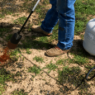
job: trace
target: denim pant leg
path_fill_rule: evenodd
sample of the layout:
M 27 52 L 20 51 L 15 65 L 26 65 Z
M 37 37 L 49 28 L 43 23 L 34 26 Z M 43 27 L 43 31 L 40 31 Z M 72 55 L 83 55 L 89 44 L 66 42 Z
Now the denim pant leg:
M 57 0 L 50 0 L 51 5 L 52 3 L 52 8 L 48 11 L 44 20 L 43 22 L 42 20 L 42 23 L 41 28 L 45 31 L 49 33 L 51 33 L 53 28 L 56 24 L 58 20 L 58 13 L 56 9 L 57 9 Z
M 58 42 L 57 46 L 62 49 L 65 50 L 70 49 L 72 47 L 73 43 L 74 34 L 75 22 L 75 13 L 74 4 L 76 0 L 57 0 L 57 8 L 59 21 L 59 25 L 58 38 Z

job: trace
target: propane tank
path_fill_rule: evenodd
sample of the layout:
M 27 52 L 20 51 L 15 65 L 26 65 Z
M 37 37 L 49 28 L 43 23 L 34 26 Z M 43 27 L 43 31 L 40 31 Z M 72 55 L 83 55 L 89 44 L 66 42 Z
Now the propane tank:
M 84 38 L 83 42 L 83 46 L 86 51 L 90 54 L 94 56 L 95 56 L 95 19 L 91 19 L 87 24 L 86 26 Z

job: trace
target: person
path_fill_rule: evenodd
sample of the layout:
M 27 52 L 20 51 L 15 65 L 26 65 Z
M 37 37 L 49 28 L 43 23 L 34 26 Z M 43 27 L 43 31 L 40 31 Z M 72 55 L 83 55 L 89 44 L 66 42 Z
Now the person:
M 75 11 L 74 4 L 76 0 L 50 0 L 51 5 L 52 5 L 51 9 L 49 9 L 46 15 L 44 20 L 42 22 L 41 26 L 37 26 L 37 27 L 32 26 L 32 30 L 37 32 L 42 33 L 48 36 L 52 35 L 52 31 L 55 25 L 57 24 L 58 20 L 59 20 L 58 36 L 58 41 L 57 45 L 53 48 L 50 49 L 45 52 L 46 55 L 50 57 L 58 56 L 59 55 L 69 52 L 71 48 L 73 45 L 74 34 L 75 22 Z

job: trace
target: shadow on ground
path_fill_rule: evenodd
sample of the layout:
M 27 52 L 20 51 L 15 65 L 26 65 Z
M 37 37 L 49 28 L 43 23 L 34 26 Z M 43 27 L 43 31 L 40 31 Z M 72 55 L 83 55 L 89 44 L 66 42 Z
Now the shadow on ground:
M 31 27 L 29 31 L 29 27 L 27 26 L 26 26 L 21 33 L 22 37 L 23 36 L 20 42 L 19 43 L 21 44 L 18 44 L 18 48 L 25 48 L 23 49 L 31 48 L 44 50 L 45 48 L 45 50 L 51 48 L 55 46 L 56 45 L 51 44 L 52 40 L 51 42 L 46 40 L 45 42 L 44 39 L 45 35 L 38 33 L 35 32 L 31 30 Z M 0 40 L 0 42 L 3 46 L 7 45 L 7 43 L 11 38 L 13 34 L 19 31 L 22 26 L 13 24 L 5 23 L 0 23 L 0 38 L 3 39 L 3 40 Z M 90 58 L 94 60 L 94 56 L 92 56 L 86 52 L 84 48 L 83 47 L 83 40 L 74 40 L 73 43 L 73 47 L 71 49 L 70 53 L 77 55 L 79 55 L 85 57 Z M 37 40 L 36 40 L 39 36 L 39 38 L 42 37 L 43 37 L 43 41 Z M 13 27 L 20 28 L 18 29 L 14 29 Z M 6 44 L 4 43 L 6 41 Z M 4 40 L 4 42 L 3 41 Z
M 63 71 L 62 76 L 62 78 L 59 82 L 59 80 L 57 80 L 48 74 L 47 72 L 43 71 L 45 73 L 50 77 L 54 79 L 54 81 L 55 79 L 57 83 L 63 87 L 60 87 L 60 91 L 58 91 L 64 94 L 64 95 L 68 92 L 70 91 L 74 91 L 76 88 L 77 86 L 81 91 L 81 89 L 85 89 L 87 91 L 83 93 L 86 93 L 86 95 L 88 94 L 87 90 L 90 86 L 87 82 L 83 82 L 81 81 L 85 78 L 84 77 L 83 75 L 80 75 L 80 71 L 75 73 L 74 75 L 71 74 L 70 76 L 68 73 L 66 74 L 65 75 Z M 25 42 L 21 45 L 20 43 L 18 46 L 18 48 L 25 48 L 23 49 L 30 48 L 39 49 L 43 50 L 43 47 L 47 49 L 48 49 L 54 46 L 55 45 L 50 44 L 52 43 L 47 42 L 45 43 L 41 41 L 36 41 L 35 39 L 38 37 L 43 37 L 43 35 L 41 34 L 36 33 L 32 31 L 28 31 L 26 26 L 25 29 L 27 32 L 23 31 L 23 38 L 22 43 L 25 39 L 27 41 Z M 76 54 L 84 57 L 90 58 L 94 60 L 95 60 L 93 56 L 89 55 L 84 49 L 82 43 L 84 42 L 81 40 L 74 40 L 73 44 L 74 42 L 74 44 L 70 52 L 71 53 L 75 54 L 76 56 Z M 0 36 L 3 40 L 4 38 L 5 33 L 9 34 L 9 35 L 14 33 L 13 31 L 19 31 L 18 29 L 16 30 L 15 28 L 15 30 L 12 28 L 16 25 L 3 23 L 1 24 L 0 25 L 0 31 L 1 29 L 2 31 L 2 35 Z M 58 95 L 58 92 L 49 92 L 51 94 L 46 94 L 49 95 L 55 95 L 55 93 L 57 93 L 57 95 Z M 23 54 L 21 55 L 25 57 L 23 58 L 25 58 L 29 61 L 34 65 L 36 65 L 28 59 L 23 55 Z M 70 86 L 71 84 L 75 85 L 75 88 L 73 88 Z M 7 45 L 3 43 L 3 41 L 0 41 L 0 44 L 5 45 Z M 65 81 L 66 82 L 69 84 L 69 87 L 65 85 Z M 8 37 L 10 38 L 4 41 L 8 42 L 6 41 L 8 40 L 12 37 Z M 8 31 L 6 31 L 4 30 L 8 30 L 9 28 L 10 32 Z M 62 79 L 65 77 L 67 78 L 67 81 L 66 79 Z M 22 26 L 18 26 L 19 28 Z M 74 71 L 75 72 L 73 69 L 72 72 Z M 1 34 L 1 31 L 0 32 Z M 68 78 L 67 77 L 68 75 Z

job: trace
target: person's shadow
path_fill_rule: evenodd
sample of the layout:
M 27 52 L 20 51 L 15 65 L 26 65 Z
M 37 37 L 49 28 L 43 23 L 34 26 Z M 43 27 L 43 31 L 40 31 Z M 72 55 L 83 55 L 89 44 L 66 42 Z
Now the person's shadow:
M 41 49 L 42 51 L 43 49 L 48 49 L 54 47 L 55 45 L 51 43 L 53 41 L 51 40 L 51 42 L 43 42 L 43 41 L 35 40 L 36 38 L 38 38 L 38 37 L 44 37 L 45 35 L 42 34 L 41 33 L 34 32 L 31 28 L 29 29 L 29 27 L 24 27 L 23 31 L 21 32 L 22 38 L 18 45 L 19 48 L 24 48 L 24 49 L 27 49 L 27 48 Z M 9 23 L 0 23 L 0 29 L 1 31 L 0 31 L 0 34 L 3 34 L 0 36 L 0 38 L 4 39 L 4 41 L 6 41 L 6 44 L 5 43 L 3 43 L 3 41 L 0 40 L 0 44 L 4 45 L 4 46 L 7 45 L 7 43 L 11 39 L 11 37 L 14 33 L 18 32 L 20 29 L 22 27 L 20 25 L 10 24 Z M 78 55 L 84 56 L 89 58 L 94 58 L 94 56 L 91 56 L 91 55 L 85 51 L 85 49 L 83 48 L 83 40 L 75 40 L 73 41 L 73 45 L 72 48 L 71 48 L 70 53 L 77 54 Z M 6 36 L 6 37 L 9 36 L 9 38 L 7 40 L 4 39 L 4 36 Z M 17 29 L 15 29 L 13 27 L 17 27 Z M 5 30 L 10 30 L 10 31 L 5 31 Z M 11 35 L 10 37 L 9 35 Z M 6 35 L 7 34 L 7 35 Z
M 23 49 L 31 48 L 44 50 L 43 49 L 44 46 L 46 50 L 47 49 L 48 49 L 53 47 L 54 45 L 48 42 L 44 43 L 46 42 L 38 41 L 34 40 L 38 37 L 43 37 L 44 35 L 43 34 L 35 33 L 36 32 L 29 30 L 28 32 L 28 27 L 25 27 L 22 33 L 21 34 L 23 37 L 21 42 L 20 40 L 20 43 L 26 40 L 27 41 L 23 43 L 25 44 L 18 44 L 18 48 L 25 48 Z M 83 40 L 74 40 L 73 43 L 73 45 L 70 51 L 68 54 L 68 59 L 69 57 L 69 53 L 75 54 L 73 55 L 78 55 L 89 58 L 90 59 L 91 59 L 95 60 L 94 57 L 95 59 L 95 57 L 92 56 L 85 51 L 83 47 Z M 19 29 L 14 29 L 13 27 L 15 26 L 19 28 L 22 26 L 10 24 L 3 23 L 1 24 L 0 25 L 0 29 L 3 30 L 2 29 L 6 30 L 7 29 L 11 29 L 11 31 L 6 33 L 9 34 L 7 35 L 12 34 L 13 35 L 15 30 L 16 33 L 17 31 L 18 33 Z M 63 84 L 62 89 L 65 88 L 65 92 L 64 93 L 66 93 L 66 92 L 72 90 L 70 89 L 66 86 L 65 87 Z M 32 62 L 21 53 L 22 56 L 26 58 L 25 59 L 31 62 L 31 64 L 36 65 Z M 44 74 L 45 73 L 50 77 L 57 81 L 59 81 L 55 79 L 46 72 L 43 70 Z M 0 45 L 1 44 L 5 46 L 6 44 L 3 43 L 3 41 L 0 41 Z M 5 33 L 4 31 L 4 33 L 2 32 L 2 36 L 0 36 L 3 40 L 3 37 Z M 52 92 L 50 93 L 54 93 L 56 92 Z M 10 36 L 9 40 L 11 38 Z M 6 43 L 7 43 L 7 42 L 5 39 Z M 73 88 L 72 92 L 74 90 Z M 0 32 L 1 34 L 1 31 Z M 12 62 L 13 64 L 13 61 Z

